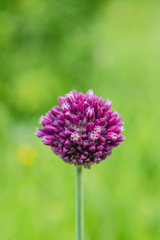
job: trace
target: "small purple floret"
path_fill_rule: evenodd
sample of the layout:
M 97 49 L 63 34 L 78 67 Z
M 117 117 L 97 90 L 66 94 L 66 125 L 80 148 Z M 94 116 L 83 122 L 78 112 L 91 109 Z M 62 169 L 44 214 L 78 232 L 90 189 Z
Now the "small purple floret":
M 58 100 L 60 107 L 56 106 L 49 111 L 46 115 L 41 117 L 40 122 L 43 126 L 43 129 L 37 128 L 36 134 L 42 141 L 45 145 L 49 145 L 54 153 L 60 156 L 64 161 L 68 163 L 72 163 L 77 166 L 78 165 L 83 165 L 87 168 L 90 168 L 93 163 L 98 163 L 105 159 L 112 153 L 112 149 L 120 144 L 125 138 L 121 133 L 125 129 L 121 126 L 125 123 L 121 121 L 122 116 L 115 111 L 111 111 L 111 101 L 107 100 L 103 100 L 102 98 L 95 95 L 91 89 L 85 94 L 81 93 L 77 93 L 74 89 L 64 97 L 59 97 Z

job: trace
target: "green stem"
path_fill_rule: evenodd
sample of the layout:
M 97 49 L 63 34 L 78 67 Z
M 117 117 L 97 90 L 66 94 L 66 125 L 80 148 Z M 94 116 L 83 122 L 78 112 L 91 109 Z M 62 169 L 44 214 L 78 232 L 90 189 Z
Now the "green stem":
M 83 193 L 82 176 L 82 166 L 76 166 L 76 232 L 77 240 L 84 240 L 84 232 L 83 234 L 84 229 L 83 212 Z

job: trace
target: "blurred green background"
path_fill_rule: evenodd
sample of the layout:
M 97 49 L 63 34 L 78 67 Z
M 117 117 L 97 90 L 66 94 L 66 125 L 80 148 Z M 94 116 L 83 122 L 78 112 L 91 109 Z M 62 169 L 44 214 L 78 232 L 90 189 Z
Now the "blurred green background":
M 118 148 L 114 149 L 113 154 L 99 165 L 93 166 L 91 170 L 84 169 L 85 240 L 160 240 L 160 162 L 159 139 L 160 105 L 160 2 L 152 0 L 110 0 L 106 1 L 88 0 L 69 1 L 59 0 L 21 0 L 7 1 L 1 0 L 0 5 L 0 240 L 59 240 L 64 239 L 75 240 L 75 185 L 74 180 L 75 174 L 74 167 L 64 163 L 59 157 L 55 156 L 49 148 L 41 144 L 34 134 L 39 117 L 52 107 L 57 104 L 57 96 L 62 96 L 74 89 L 85 92 L 89 89 L 93 89 L 96 95 L 111 99 L 113 103 L 112 108 L 122 114 L 125 122 L 125 130 L 124 135 L 128 138 Z

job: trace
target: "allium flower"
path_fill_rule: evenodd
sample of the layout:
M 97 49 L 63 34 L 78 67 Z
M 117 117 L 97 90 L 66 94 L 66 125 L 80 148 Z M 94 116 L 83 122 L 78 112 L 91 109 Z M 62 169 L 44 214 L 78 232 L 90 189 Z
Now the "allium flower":
M 40 122 L 43 126 L 43 129 L 37 129 L 36 134 L 42 141 L 45 145 L 49 145 L 54 153 L 60 156 L 64 161 L 68 163 L 72 163 L 76 165 L 84 165 L 84 167 L 89 168 L 94 163 L 99 163 L 107 157 L 112 153 L 112 149 L 120 144 L 125 138 L 125 137 L 119 134 L 124 130 L 122 126 L 125 123 L 121 121 L 122 116 L 115 111 L 111 111 L 111 102 L 108 100 L 103 100 L 102 98 L 95 95 L 91 89 L 86 94 L 78 93 L 74 90 L 68 94 L 64 97 L 59 97 L 58 100 L 60 107 L 56 106 L 49 111 L 45 116 L 41 117 Z

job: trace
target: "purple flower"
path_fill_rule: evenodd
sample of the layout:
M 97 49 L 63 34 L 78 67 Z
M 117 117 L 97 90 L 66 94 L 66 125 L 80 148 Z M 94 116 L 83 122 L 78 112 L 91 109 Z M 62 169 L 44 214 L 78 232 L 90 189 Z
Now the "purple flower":
M 111 102 L 108 100 L 103 100 L 102 98 L 95 95 L 91 89 L 86 94 L 78 93 L 74 90 L 68 94 L 64 97 L 59 97 L 58 100 L 60 107 L 56 106 L 49 111 L 45 116 L 41 117 L 40 122 L 43 126 L 43 129 L 37 129 L 36 134 L 42 141 L 45 145 L 49 145 L 54 153 L 60 156 L 64 161 L 68 163 L 72 163 L 76 165 L 84 165 L 84 167 L 89 168 L 94 163 L 99 163 L 107 157 L 112 153 L 112 149 L 120 144 L 125 138 L 121 133 L 124 130 L 122 126 L 125 123 L 121 121 L 122 116 L 115 111 L 111 111 Z

